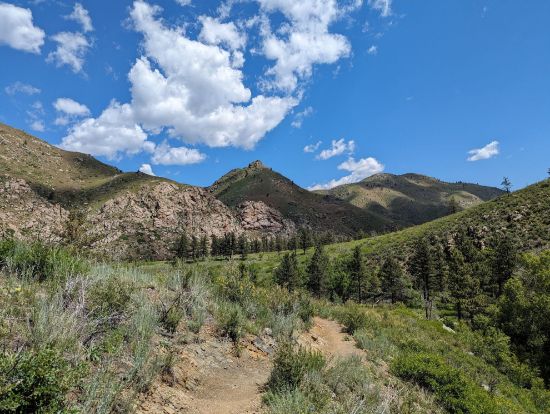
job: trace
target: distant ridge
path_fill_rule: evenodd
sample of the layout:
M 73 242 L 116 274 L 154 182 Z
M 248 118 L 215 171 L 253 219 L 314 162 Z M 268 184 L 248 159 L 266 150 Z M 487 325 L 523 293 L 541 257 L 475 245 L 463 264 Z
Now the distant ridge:
M 330 232 L 334 235 L 353 236 L 359 232 L 384 232 L 392 229 L 392 223 L 388 220 L 375 214 L 356 207 L 345 201 L 332 196 L 313 193 L 296 185 L 293 181 L 267 167 L 261 161 L 256 160 L 244 168 L 237 168 L 230 171 L 215 182 L 208 188 L 213 195 L 231 208 L 236 208 L 241 204 L 247 201 L 261 202 L 279 211 L 285 218 L 295 223 L 297 227 L 304 226 L 309 228 L 316 232 Z
M 316 191 L 319 193 L 333 196 L 349 202 L 354 205 L 365 210 L 391 220 L 397 227 L 406 227 L 419 224 L 474 206 L 502 195 L 503 191 L 497 188 L 468 183 L 448 183 L 425 175 L 410 173 L 399 175 L 380 173 L 369 177 L 357 183 L 339 186 L 329 190 Z

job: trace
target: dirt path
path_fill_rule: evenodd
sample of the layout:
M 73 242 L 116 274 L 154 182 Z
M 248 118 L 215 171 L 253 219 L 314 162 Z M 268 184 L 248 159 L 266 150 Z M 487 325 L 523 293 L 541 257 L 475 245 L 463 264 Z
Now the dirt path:
M 210 333 L 201 334 L 201 342 L 187 345 L 180 350 L 178 357 L 179 361 L 174 368 L 174 381 L 159 380 L 154 385 L 150 393 L 144 397 L 138 409 L 138 413 L 158 413 L 173 414 L 178 413 L 201 414 L 257 414 L 262 412 L 261 394 L 271 371 L 271 364 L 268 355 L 254 346 L 252 337 L 244 342 L 240 357 L 236 357 L 232 343 L 225 341 L 221 341 Z
M 365 355 L 364 351 L 357 348 L 353 338 L 342 331 L 342 325 L 335 321 L 315 317 L 313 321 L 313 325 L 310 331 L 301 335 L 298 342 L 302 345 L 319 351 L 324 355 L 330 357 L 346 357 L 354 355 L 361 356 Z
M 263 412 L 261 400 L 263 388 L 269 377 L 272 366 L 268 355 L 254 345 L 254 338 L 250 337 L 246 340 L 240 357 L 235 357 L 232 345 L 228 342 L 220 341 L 210 332 L 201 333 L 200 342 L 183 346 L 179 353 L 179 361 L 174 368 L 172 381 L 160 380 L 155 383 L 150 393 L 144 397 L 138 409 L 138 413 L 155 413 L 173 414 L 178 413 L 201 414 L 258 414 Z M 356 355 L 363 356 L 364 352 L 356 348 L 353 338 L 342 332 L 342 326 L 337 322 L 316 317 L 309 332 L 301 334 L 298 340 L 299 344 L 319 351 L 329 358 Z

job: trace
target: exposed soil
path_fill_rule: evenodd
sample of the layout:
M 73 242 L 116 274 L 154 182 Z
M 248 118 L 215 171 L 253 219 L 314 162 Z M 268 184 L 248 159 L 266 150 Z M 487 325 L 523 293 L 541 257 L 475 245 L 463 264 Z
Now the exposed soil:
M 182 345 L 178 353 L 178 360 L 171 375 L 165 375 L 154 384 L 149 394 L 145 395 L 137 411 L 139 413 L 163 413 L 170 414 L 179 413 L 202 414 L 258 414 L 264 412 L 261 400 L 263 389 L 269 377 L 272 365 L 268 354 L 258 348 L 254 337 L 247 337 L 241 343 L 242 350 L 240 356 L 236 356 L 234 347 L 230 342 L 221 340 L 214 336 L 212 327 L 206 327 L 197 339 L 197 343 Z M 319 351 L 329 358 L 356 355 L 364 355 L 364 352 L 356 348 L 354 339 L 342 332 L 342 326 L 337 322 L 316 317 L 309 332 L 303 333 L 298 339 L 299 344 Z
M 268 354 L 258 349 L 253 343 L 253 337 L 248 337 L 241 341 L 240 357 L 236 355 L 235 348 L 231 342 L 218 339 L 214 336 L 212 327 L 207 327 L 201 333 L 197 342 L 182 346 L 178 353 L 178 361 L 173 370 L 173 375 L 166 375 L 154 384 L 150 393 L 144 397 L 138 409 L 138 413 L 159 413 L 222 414 L 246 414 L 261 413 L 261 397 L 262 391 L 271 371 L 271 364 Z
M 365 356 L 364 352 L 356 347 L 354 339 L 350 336 L 343 332 L 342 325 L 335 321 L 321 318 L 315 317 L 313 321 L 313 325 L 309 332 L 303 333 L 300 337 L 298 341 L 303 346 L 319 351 L 324 355 L 328 357 L 346 357 L 354 355 L 361 356 Z

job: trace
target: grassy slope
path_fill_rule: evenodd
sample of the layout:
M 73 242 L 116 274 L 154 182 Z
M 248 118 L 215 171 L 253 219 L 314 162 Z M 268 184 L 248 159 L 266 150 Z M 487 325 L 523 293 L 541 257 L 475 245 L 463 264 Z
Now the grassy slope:
M 460 372 L 466 380 L 471 382 L 480 394 L 488 395 L 498 413 L 539 413 L 549 406 L 550 393 L 541 389 L 531 390 L 523 388 L 513 383 L 508 376 L 502 373 L 486 359 L 492 353 L 480 341 L 479 337 L 464 324 L 458 325 L 456 332 L 447 330 L 439 320 L 425 320 L 421 312 L 403 307 L 393 306 L 368 307 L 364 306 L 353 308 L 329 305 L 321 311 L 324 315 L 345 321 L 345 314 L 350 312 L 364 312 L 366 316 L 363 326 L 353 333 L 358 347 L 367 351 L 369 365 L 373 365 L 386 372 L 388 377 L 396 374 L 394 367 L 396 361 L 412 354 L 428 354 L 441 359 L 445 365 Z M 493 393 L 482 390 L 490 385 L 494 387 Z
M 449 203 L 453 198 L 461 208 L 467 208 L 495 198 L 504 193 L 496 188 L 467 183 L 448 183 L 429 177 L 417 174 L 394 175 L 390 174 L 377 174 L 358 183 L 339 186 L 329 190 L 320 191 L 321 194 L 329 194 L 347 201 L 356 206 L 389 218 L 394 221 L 402 227 L 420 224 L 449 214 Z
M 369 231 L 385 231 L 388 227 L 388 221 L 377 215 L 362 210 L 334 197 L 315 194 L 300 187 L 287 178 L 256 162 L 246 168 L 233 170 L 214 183 L 210 189 L 215 196 L 230 207 L 234 207 L 247 200 L 256 201 L 261 201 L 278 210 L 285 216 L 299 225 L 305 224 L 322 231 L 332 231 L 338 234 L 353 234 L 360 230 Z
M 90 206 L 96 206 L 124 191 L 136 191 L 144 185 L 168 180 L 139 173 L 124 173 L 118 169 L 103 163 L 88 155 L 75 152 L 64 151 L 22 131 L 0 123 L 0 171 L 11 176 L 24 179 L 40 194 L 56 201 L 68 208 Z

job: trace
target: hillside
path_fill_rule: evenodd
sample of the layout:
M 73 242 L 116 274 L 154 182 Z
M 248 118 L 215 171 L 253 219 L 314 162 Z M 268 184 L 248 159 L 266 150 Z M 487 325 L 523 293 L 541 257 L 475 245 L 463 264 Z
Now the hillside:
M 465 209 L 495 198 L 503 194 L 503 190 L 469 183 L 447 183 L 431 177 L 417 174 L 396 175 L 383 173 L 371 176 L 357 183 L 339 186 L 329 190 L 318 191 L 318 193 L 332 195 L 368 211 L 390 219 L 400 227 L 406 227 L 419 224 L 439 218 L 458 210 Z
M 126 190 L 136 190 L 145 184 L 164 182 L 168 180 L 139 173 L 125 173 L 117 168 L 103 163 L 89 155 L 76 152 L 65 151 L 25 132 L 0 123 L 0 172 L 4 175 L 24 180 L 36 193 L 67 208 L 81 208 L 86 205 L 93 204 L 97 205 Z
M 550 248 L 550 180 L 547 179 L 512 193 L 481 204 L 460 212 L 426 223 L 396 232 L 362 240 L 346 243 L 336 244 L 329 247 L 332 252 L 340 254 L 348 254 L 357 244 L 361 245 L 366 253 L 375 256 L 383 256 L 391 253 L 399 256 L 406 257 L 416 242 L 421 238 L 432 236 L 443 238 L 456 232 L 461 228 L 466 228 L 471 236 L 475 238 L 480 246 L 487 245 L 494 237 L 506 234 L 514 237 L 518 244 L 521 251 L 539 251 Z
M 221 235 L 231 231 L 241 233 L 243 229 L 238 215 L 213 197 L 204 189 L 180 184 L 163 178 L 150 176 L 140 173 L 125 173 L 84 154 L 64 151 L 22 131 L 0 124 L 0 236 L 6 234 L 29 240 L 41 240 L 47 242 L 70 242 L 89 251 L 116 259 L 145 258 L 168 258 L 173 255 L 172 250 L 176 239 L 184 231 L 190 235 Z
M 287 219 L 295 223 L 297 227 L 304 226 L 309 227 L 318 232 L 329 231 L 335 234 L 351 236 L 360 231 L 369 232 L 383 232 L 393 228 L 390 222 L 374 213 L 368 212 L 330 195 L 321 195 L 310 192 L 300 187 L 284 176 L 263 165 L 260 161 L 255 161 L 245 168 L 234 169 L 215 182 L 209 189 L 214 196 L 230 207 L 237 208 L 246 201 L 261 202 L 278 211 Z

